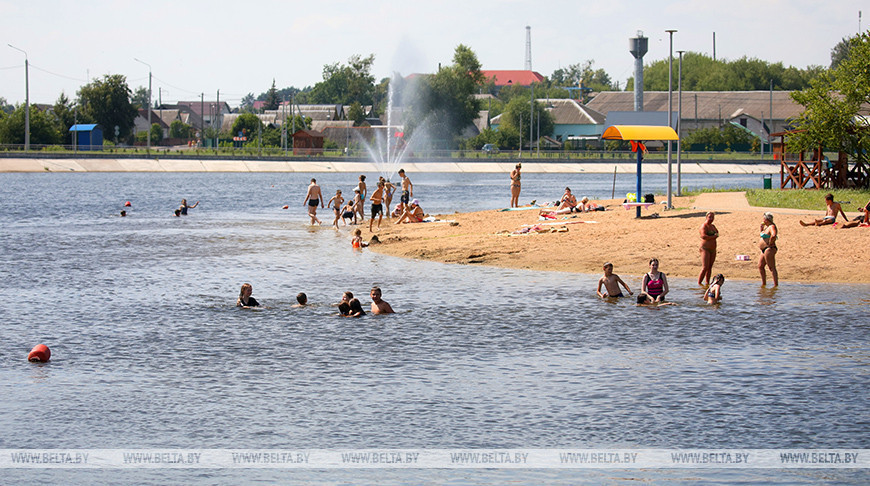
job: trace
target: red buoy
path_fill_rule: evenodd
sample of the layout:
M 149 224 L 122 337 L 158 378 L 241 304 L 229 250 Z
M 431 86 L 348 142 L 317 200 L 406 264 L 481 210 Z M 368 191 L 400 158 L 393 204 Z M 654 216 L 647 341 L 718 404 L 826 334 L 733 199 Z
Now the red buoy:
M 43 344 L 39 344 L 34 347 L 30 352 L 27 357 L 28 361 L 33 362 L 47 362 L 50 360 L 51 352 L 47 346 Z
M 131 207 L 132 205 L 130 201 L 126 201 L 124 205 L 126 207 Z
M 290 206 L 286 205 L 281 209 L 285 209 L 285 210 L 289 208 L 289 207 Z

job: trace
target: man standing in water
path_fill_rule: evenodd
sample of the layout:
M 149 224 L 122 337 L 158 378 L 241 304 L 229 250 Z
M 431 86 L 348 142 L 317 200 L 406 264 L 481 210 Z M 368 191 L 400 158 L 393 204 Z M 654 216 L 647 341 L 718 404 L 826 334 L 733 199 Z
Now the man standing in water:
M 384 183 L 382 180 L 377 183 L 377 189 L 373 193 L 370 199 L 372 200 L 371 208 L 370 231 L 371 233 L 373 224 L 376 214 L 378 218 L 378 228 L 379 230 L 384 213 L 382 201 L 383 201 Z
M 308 207 L 308 213 L 311 219 L 311 225 L 315 225 L 315 221 L 318 225 L 322 223 L 316 216 L 316 211 L 318 204 L 323 208 L 324 207 L 324 203 L 322 199 L 321 190 L 317 184 L 316 179 L 312 178 L 306 194 L 304 205 L 307 203 Z
M 400 169 L 397 174 L 402 178 L 401 182 L 402 192 L 400 200 L 406 207 L 409 203 L 412 196 L 413 198 L 413 185 L 410 180 L 406 175 L 404 169 Z

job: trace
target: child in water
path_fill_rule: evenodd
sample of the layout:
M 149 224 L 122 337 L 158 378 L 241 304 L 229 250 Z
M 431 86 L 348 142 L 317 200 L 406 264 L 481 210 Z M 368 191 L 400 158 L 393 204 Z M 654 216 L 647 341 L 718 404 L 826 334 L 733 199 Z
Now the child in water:
M 239 297 L 235 306 L 245 308 L 256 307 L 260 305 L 256 299 L 252 297 L 252 285 L 249 283 L 244 283 L 241 287 Z
M 354 249 L 359 249 L 363 247 L 367 247 L 369 245 L 362 241 L 361 229 L 357 229 L 354 233 L 354 235 L 351 242 Z
M 676 306 L 677 303 L 656 301 L 652 296 L 644 292 L 640 292 L 637 297 L 637 305 L 642 306 L 651 306 L 655 307 L 662 306 Z
M 633 294 L 629 287 L 623 282 L 619 276 L 613 273 L 613 264 L 609 262 L 603 265 L 604 275 L 599 279 L 597 291 L 597 295 L 601 298 L 616 298 L 624 296 L 618 287 L 620 283 L 631 296 Z M 605 293 L 600 292 L 603 285 L 606 291 Z
M 301 307 L 305 307 L 308 303 L 307 296 L 305 293 L 301 292 L 296 295 L 297 304 L 293 305 L 292 307 L 296 308 Z
M 721 302 L 721 286 L 724 282 L 725 279 L 722 273 L 716 275 L 713 279 L 713 283 L 705 292 L 702 298 L 710 304 L 716 304 Z

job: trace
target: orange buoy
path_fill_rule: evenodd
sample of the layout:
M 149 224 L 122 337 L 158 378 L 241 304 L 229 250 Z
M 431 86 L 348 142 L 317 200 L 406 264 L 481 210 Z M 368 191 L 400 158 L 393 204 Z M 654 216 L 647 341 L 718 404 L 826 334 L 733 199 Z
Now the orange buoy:
M 34 347 L 30 352 L 27 357 L 28 361 L 33 362 L 47 362 L 50 360 L 51 352 L 47 346 L 43 344 L 39 344 Z
M 126 201 L 124 205 L 126 207 L 131 207 L 132 205 L 130 201 Z
M 281 209 L 285 209 L 285 210 L 289 208 L 289 207 L 290 206 L 286 205 Z

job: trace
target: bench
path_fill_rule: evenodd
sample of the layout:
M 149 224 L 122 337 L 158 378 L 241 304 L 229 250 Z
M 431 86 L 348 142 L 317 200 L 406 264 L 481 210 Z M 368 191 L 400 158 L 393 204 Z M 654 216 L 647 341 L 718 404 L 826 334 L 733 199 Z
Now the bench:
M 638 207 L 648 208 L 650 206 L 656 204 L 654 203 L 644 203 L 633 202 L 629 203 L 623 203 L 623 207 L 627 210 Z

